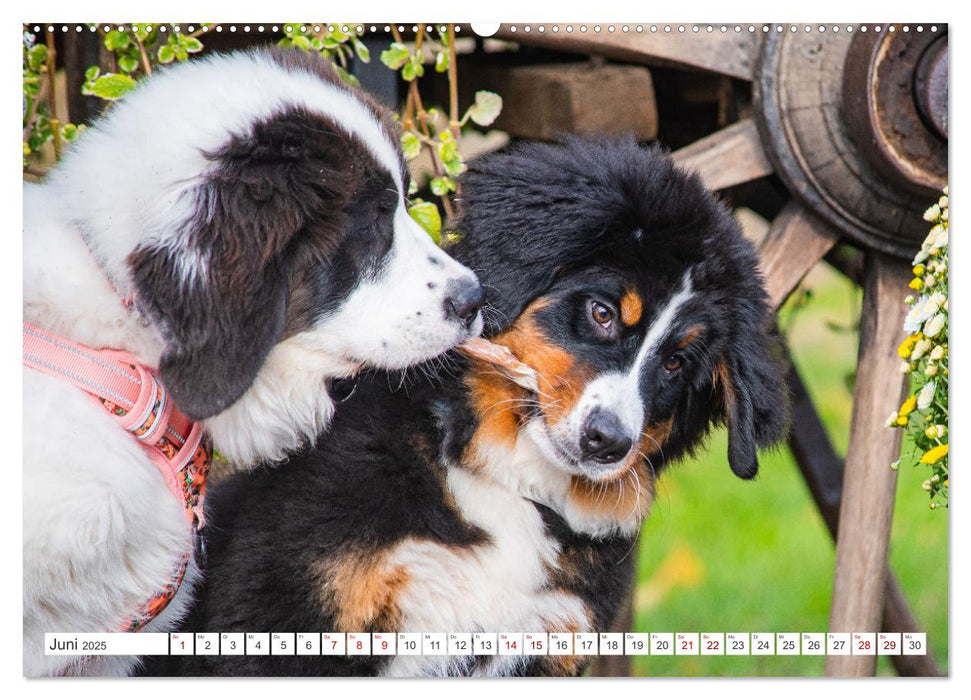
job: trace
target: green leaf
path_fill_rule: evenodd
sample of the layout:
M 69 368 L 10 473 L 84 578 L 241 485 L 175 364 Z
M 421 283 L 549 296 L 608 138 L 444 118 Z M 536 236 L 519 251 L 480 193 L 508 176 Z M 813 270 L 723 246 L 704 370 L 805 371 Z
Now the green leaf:
M 355 86 L 359 86 L 360 83 L 357 77 L 352 74 L 348 73 L 345 69 L 338 65 L 334 65 L 335 68 L 342 79 L 349 84 Z
M 105 36 L 104 41 L 105 48 L 112 51 L 121 50 L 127 48 L 131 43 L 131 39 L 126 33 L 116 30 L 112 30 Z
M 121 74 L 106 74 L 93 81 L 89 84 L 90 93 L 107 100 L 115 100 L 121 97 L 128 92 L 136 87 L 137 83 L 129 76 Z
M 176 59 L 181 62 L 187 61 L 188 57 L 188 53 L 186 49 L 182 46 L 178 46 L 175 50 Z
M 64 140 L 69 142 L 73 141 L 76 137 L 78 133 L 78 127 L 73 124 L 69 123 L 64 125 L 61 129 L 61 135 Z
M 199 39 L 195 37 L 190 37 L 186 36 L 181 39 L 180 43 L 187 53 L 197 53 L 203 51 L 203 45 Z
M 466 169 L 465 163 L 461 157 L 457 155 L 456 157 L 444 163 L 445 169 L 448 174 L 453 177 L 456 177 L 462 174 Z
M 401 138 L 401 145 L 405 158 L 409 161 L 417 157 L 420 152 L 421 146 L 420 140 L 413 132 L 405 132 Z
M 86 81 L 94 81 L 99 77 L 100 73 L 100 66 L 95 65 L 88 68 L 85 73 L 85 77 Z
M 438 208 L 434 203 L 428 202 L 418 199 L 411 204 L 408 209 L 409 214 L 431 237 L 436 244 L 440 243 L 442 221 Z
M 444 131 L 439 135 L 438 154 L 444 164 L 454 160 L 458 157 L 458 149 L 456 140 L 450 131 Z
M 171 63 L 175 58 L 175 47 L 170 44 L 167 44 L 160 47 L 157 54 L 159 63 L 166 64 Z
M 472 121 L 481 126 L 488 126 L 492 124 L 501 112 L 502 106 L 502 97 L 492 91 L 482 91 L 477 91 L 475 97 L 475 102 L 468 110 L 467 115 Z
M 118 66 L 124 73 L 129 74 L 135 71 L 138 67 L 138 59 L 130 55 L 125 55 L 118 58 Z
M 334 35 L 329 35 L 322 38 L 322 44 L 323 48 L 328 49 L 334 49 L 338 47 L 341 43 L 341 41 L 333 36 Z
M 436 177 L 431 180 L 430 185 L 431 190 L 437 197 L 442 197 L 456 190 L 456 185 L 454 180 L 449 177 Z
M 436 54 L 435 61 L 435 68 L 436 72 L 443 73 L 448 71 L 450 61 L 448 52 L 443 51 Z
M 292 45 L 301 49 L 305 51 L 309 51 L 311 47 L 311 43 L 309 38 L 305 36 L 300 35 L 292 37 Z
M 365 63 L 370 63 L 370 52 L 367 46 L 359 39 L 355 35 L 352 39 L 354 50 L 359 60 Z
M 390 45 L 389 49 L 382 51 L 380 58 L 381 62 L 388 67 L 394 70 L 401 68 L 409 59 L 410 55 L 407 48 L 403 43 L 395 42 Z
M 31 70 L 38 73 L 43 66 L 47 59 L 47 46 L 40 44 L 31 48 L 28 52 L 28 64 Z

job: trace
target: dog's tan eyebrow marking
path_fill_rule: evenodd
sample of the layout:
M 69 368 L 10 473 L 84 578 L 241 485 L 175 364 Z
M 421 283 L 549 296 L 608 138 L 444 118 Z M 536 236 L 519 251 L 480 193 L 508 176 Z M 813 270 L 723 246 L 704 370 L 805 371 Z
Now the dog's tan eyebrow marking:
M 624 294 L 620 300 L 620 313 L 623 324 L 627 326 L 632 326 L 638 323 L 642 317 L 643 309 L 643 303 L 641 298 L 636 291 L 632 289 L 628 289 Z
M 678 344 L 676 349 L 683 349 L 699 337 L 706 327 L 702 324 L 697 324 L 688 328 L 681 340 Z

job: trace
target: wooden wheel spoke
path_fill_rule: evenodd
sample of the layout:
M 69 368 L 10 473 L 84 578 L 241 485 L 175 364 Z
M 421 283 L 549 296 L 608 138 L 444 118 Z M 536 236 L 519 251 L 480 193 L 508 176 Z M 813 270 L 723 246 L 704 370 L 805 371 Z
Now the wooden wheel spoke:
M 675 152 L 671 155 L 679 165 L 698 174 L 707 187 L 718 190 L 748 182 L 773 173 L 774 169 L 764 152 L 756 124 L 752 119 L 744 119 Z
M 799 204 L 794 201 L 788 204 L 773 222 L 759 248 L 760 262 L 771 304 L 775 308 L 780 307 L 807 273 L 839 240 L 838 234 L 820 220 L 815 218 Z
M 900 361 L 895 349 L 905 334 L 902 328 L 906 310 L 901 301 L 908 292 L 909 270 L 906 263 L 872 252 L 867 254 L 857 379 L 855 385 L 850 439 L 845 465 L 837 541 L 834 583 L 829 630 L 835 632 L 879 632 L 881 627 L 887 580 L 887 558 L 893 510 L 896 473 L 888 466 L 899 454 L 900 432 L 884 427 L 884 418 L 897 408 L 903 399 L 907 378 L 898 370 Z M 827 656 L 826 673 L 831 676 L 852 676 L 875 675 L 876 656 Z

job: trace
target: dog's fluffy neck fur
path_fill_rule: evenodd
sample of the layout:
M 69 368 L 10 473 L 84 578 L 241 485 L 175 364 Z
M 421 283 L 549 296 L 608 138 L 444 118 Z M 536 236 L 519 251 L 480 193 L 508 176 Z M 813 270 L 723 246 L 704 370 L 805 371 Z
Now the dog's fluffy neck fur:
M 24 222 L 31 235 L 24 238 L 24 321 L 76 342 L 98 349 L 108 348 L 126 351 L 148 367 L 157 368 L 165 345 L 157 329 L 136 309 L 125 305 L 124 299 L 132 287 L 127 270 L 106 271 L 86 242 L 81 226 L 67 214 L 67 209 L 51 211 L 39 206 L 25 206 L 25 217 L 32 216 L 35 220 Z M 274 346 L 251 387 L 225 411 L 204 421 L 216 449 L 233 467 L 246 468 L 264 460 L 278 460 L 314 436 L 328 423 L 335 407 L 327 391 L 327 380 L 354 374 L 359 365 L 308 347 L 299 333 Z M 50 184 L 24 186 L 25 202 Z M 294 372 L 300 373 L 301 379 L 287 378 Z

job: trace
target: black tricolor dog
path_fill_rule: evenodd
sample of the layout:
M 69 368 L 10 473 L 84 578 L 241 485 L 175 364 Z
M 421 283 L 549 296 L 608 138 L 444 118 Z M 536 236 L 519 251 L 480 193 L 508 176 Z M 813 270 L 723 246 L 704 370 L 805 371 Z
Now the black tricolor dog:
M 285 474 L 273 468 L 235 478 L 212 496 L 210 565 L 204 590 L 186 631 L 343 632 L 599 631 L 607 629 L 631 580 L 629 549 L 652 504 L 655 480 L 662 466 L 690 452 L 716 423 L 728 424 L 730 468 L 746 480 L 758 472 L 756 449 L 777 441 L 784 431 L 786 396 L 765 335 L 770 316 L 754 252 L 724 206 L 659 150 L 638 148 L 632 141 L 587 142 L 571 139 L 560 145 L 529 145 L 473 163 L 463 187 L 462 240 L 451 252 L 479 275 L 489 292 L 488 335 L 538 371 L 538 391 L 526 391 L 486 362 L 461 359 L 440 374 L 438 382 L 395 391 L 396 380 L 380 374 L 364 384 L 339 414 L 327 442 L 287 462 Z M 580 656 L 395 656 L 222 656 L 170 659 L 180 673 L 246 675 L 449 675 L 578 674 L 587 663 Z

